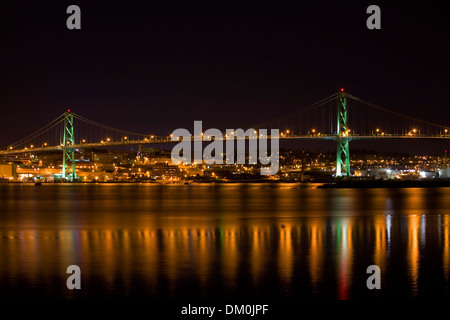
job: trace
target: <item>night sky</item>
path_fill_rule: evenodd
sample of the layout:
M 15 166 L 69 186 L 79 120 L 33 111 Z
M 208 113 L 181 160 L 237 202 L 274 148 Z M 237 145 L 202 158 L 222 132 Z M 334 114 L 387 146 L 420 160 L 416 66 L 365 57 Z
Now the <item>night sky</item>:
M 418 118 L 450 126 L 450 105 L 448 95 L 450 87 L 450 5 L 448 1 L 316 1 L 314 5 L 300 1 L 166 1 L 34 1 L 29 4 L 19 1 L 5 0 L 0 3 L 0 103 L 1 109 L 0 146 L 5 146 L 37 130 L 61 114 L 69 107 L 76 113 L 95 121 L 126 130 L 167 136 L 176 128 L 192 129 L 194 120 L 204 120 L 204 127 L 233 128 L 243 127 L 291 112 L 328 96 L 344 87 L 352 94 L 365 100 Z M 381 7 L 381 30 L 368 30 L 366 26 L 366 9 L 371 3 Z M 67 6 L 75 4 L 81 7 L 81 30 L 67 30 Z

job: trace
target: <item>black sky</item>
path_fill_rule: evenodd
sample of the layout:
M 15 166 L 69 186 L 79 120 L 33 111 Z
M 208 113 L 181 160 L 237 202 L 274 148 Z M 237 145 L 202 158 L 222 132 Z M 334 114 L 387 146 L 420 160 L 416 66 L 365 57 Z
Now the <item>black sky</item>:
M 7 145 L 35 131 L 64 112 L 68 106 L 76 113 L 96 121 L 127 130 L 165 135 L 180 127 L 191 129 L 195 120 L 204 120 L 204 127 L 231 128 L 243 127 L 290 112 L 326 97 L 344 87 L 353 95 L 402 113 L 450 126 L 450 106 L 448 96 L 450 85 L 450 6 L 448 1 L 315 1 L 307 4 L 302 1 L 157 1 L 37 1 L 29 3 L 7 0 L 0 3 L 0 102 L 2 118 L 0 129 L 0 146 Z M 66 7 L 76 3 L 81 9 L 81 30 L 67 30 L 66 25 Z M 381 7 L 381 30 L 367 30 L 366 25 L 366 9 L 372 3 Z

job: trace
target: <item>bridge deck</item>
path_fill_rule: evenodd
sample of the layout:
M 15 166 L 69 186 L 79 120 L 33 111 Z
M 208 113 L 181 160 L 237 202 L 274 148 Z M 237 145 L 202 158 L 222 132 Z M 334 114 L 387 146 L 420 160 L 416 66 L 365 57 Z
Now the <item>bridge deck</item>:
M 352 134 L 352 135 L 341 136 L 341 138 L 350 140 L 393 140 L 398 139 L 421 140 L 450 140 L 450 134 L 446 135 L 403 134 L 363 135 Z M 77 149 L 90 148 L 109 147 L 129 145 L 139 145 L 160 144 L 177 143 L 181 140 L 176 140 L 172 141 L 171 137 L 157 137 L 159 138 L 154 138 L 139 140 L 114 141 L 95 143 L 81 143 L 72 145 L 72 148 Z M 6 150 L 0 151 L 0 155 L 10 155 L 34 152 L 62 151 L 63 146 L 59 145 L 60 146 L 50 146 L 29 148 L 13 150 Z M 323 134 L 321 135 L 282 135 L 278 138 L 281 140 L 330 140 L 334 141 L 337 139 L 337 135 L 333 134 Z M 271 137 L 267 135 L 266 139 L 271 139 Z M 192 137 L 190 141 L 194 141 L 194 137 Z M 224 137 L 219 140 L 226 140 Z M 247 141 L 250 138 L 246 137 Z

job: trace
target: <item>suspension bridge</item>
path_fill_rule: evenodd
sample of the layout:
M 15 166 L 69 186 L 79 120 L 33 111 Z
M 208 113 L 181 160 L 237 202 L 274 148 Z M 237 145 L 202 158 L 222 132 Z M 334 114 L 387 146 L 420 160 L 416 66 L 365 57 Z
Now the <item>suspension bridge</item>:
M 350 160 L 349 143 L 353 140 L 414 139 L 450 139 L 450 127 L 402 114 L 391 109 L 385 108 L 358 98 L 342 90 L 313 104 L 295 111 L 258 124 L 253 125 L 248 128 L 256 131 L 260 129 L 278 129 L 280 133 L 279 139 L 290 140 L 300 139 L 317 140 L 330 140 L 335 142 L 337 146 L 336 163 L 336 177 L 350 176 Z M 94 121 L 67 110 L 67 111 L 37 131 L 18 141 L 0 150 L 0 156 L 6 156 L 57 151 L 62 152 L 62 179 L 76 180 L 76 168 L 75 151 L 81 149 L 134 145 L 165 144 L 179 142 L 170 136 L 160 136 L 140 133 L 114 128 Z

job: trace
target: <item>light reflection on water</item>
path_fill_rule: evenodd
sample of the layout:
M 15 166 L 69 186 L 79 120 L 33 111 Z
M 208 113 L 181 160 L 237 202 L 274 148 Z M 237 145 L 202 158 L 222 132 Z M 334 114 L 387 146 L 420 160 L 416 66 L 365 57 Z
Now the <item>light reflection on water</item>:
M 2 297 L 81 298 L 208 299 L 261 298 L 284 299 L 311 299 L 408 298 L 427 296 L 449 297 L 450 248 L 449 219 L 450 189 L 323 189 L 307 188 L 294 184 L 265 185 L 261 184 L 235 184 L 227 185 L 45 185 L 40 188 L 26 185 L 1 185 L 0 224 L 0 285 Z M 67 265 L 78 264 L 82 271 L 82 288 L 79 292 L 69 291 L 65 286 Z M 381 268 L 382 290 L 372 292 L 366 288 L 366 268 L 374 263 Z

